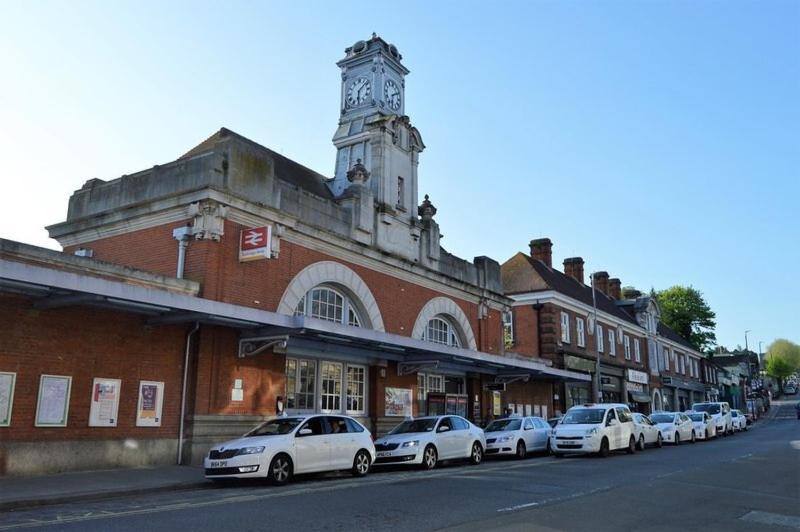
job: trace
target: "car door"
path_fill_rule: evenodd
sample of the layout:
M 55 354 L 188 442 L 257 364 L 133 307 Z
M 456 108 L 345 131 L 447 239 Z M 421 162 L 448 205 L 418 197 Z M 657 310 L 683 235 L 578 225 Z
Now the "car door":
M 330 460 L 330 444 L 327 421 L 324 416 L 315 416 L 305 421 L 299 428 L 295 434 L 295 461 L 294 468 L 296 473 L 301 473 L 319 471 L 329 468 Z M 311 433 L 305 434 L 306 430 Z
M 436 428 L 436 445 L 439 451 L 439 455 L 440 459 L 449 459 L 453 458 L 457 451 L 457 439 L 458 435 L 454 433 L 453 426 L 449 416 L 441 418 Z
M 473 439 L 472 435 L 469 429 L 469 423 L 464 419 L 458 416 L 453 416 L 449 418 L 453 428 L 455 447 L 456 445 L 455 453 L 457 457 L 466 457 L 470 456 Z
M 521 427 L 520 433 L 525 444 L 527 450 L 531 451 L 536 449 L 538 444 L 538 437 L 536 433 L 536 426 L 533 418 L 526 417 L 522 419 Z
M 606 423 L 605 422 L 607 436 L 609 440 L 610 449 L 616 449 L 620 447 L 619 439 L 620 440 L 621 427 L 619 421 L 613 408 L 609 408 L 607 412 Z
M 680 423 L 681 431 L 681 436 L 682 440 L 687 441 L 691 440 L 691 437 L 693 429 L 693 425 L 690 419 L 684 414 L 679 414 Z
M 538 443 L 537 449 L 542 450 L 546 450 L 549 438 L 552 430 L 548 423 L 544 419 L 538 418 L 533 418 L 535 426 L 535 431 L 537 435 L 537 439 Z
M 330 440 L 330 470 L 350 468 L 352 466 L 354 457 L 358 449 L 358 445 L 356 434 L 350 432 L 346 419 L 339 416 L 326 416 L 330 430 L 329 440 Z

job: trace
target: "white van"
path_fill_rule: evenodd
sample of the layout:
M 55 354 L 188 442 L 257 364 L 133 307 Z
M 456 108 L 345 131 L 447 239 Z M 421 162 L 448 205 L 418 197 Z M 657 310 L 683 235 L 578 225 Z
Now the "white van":
M 628 406 L 624 404 L 608 403 L 588 404 L 571 407 L 555 427 L 551 436 L 551 451 L 556 457 L 560 457 L 567 453 L 597 453 L 601 456 L 606 456 L 613 450 L 625 449 L 630 455 L 636 451 L 635 429 L 632 416 Z
M 699 412 L 706 412 L 711 416 L 715 423 L 717 435 L 729 435 L 734 433 L 733 423 L 731 413 L 731 408 L 727 402 L 702 402 L 692 404 L 692 411 Z

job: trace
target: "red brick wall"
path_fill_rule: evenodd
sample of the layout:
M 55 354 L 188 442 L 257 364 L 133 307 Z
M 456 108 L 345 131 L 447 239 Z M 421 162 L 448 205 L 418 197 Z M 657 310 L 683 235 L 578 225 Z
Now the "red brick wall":
M 147 327 L 142 317 L 123 312 L 79 307 L 44 310 L 33 309 L 31 300 L 20 296 L 0 295 L 0 371 L 17 372 L 11 427 L 0 428 L 0 441 L 62 440 L 177 437 L 178 429 L 185 327 Z M 72 376 L 68 425 L 63 428 L 38 428 L 34 426 L 40 374 L 50 374 Z M 88 427 L 92 382 L 95 377 L 122 379 L 117 427 Z M 165 381 L 162 427 L 135 427 L 139 380 Z

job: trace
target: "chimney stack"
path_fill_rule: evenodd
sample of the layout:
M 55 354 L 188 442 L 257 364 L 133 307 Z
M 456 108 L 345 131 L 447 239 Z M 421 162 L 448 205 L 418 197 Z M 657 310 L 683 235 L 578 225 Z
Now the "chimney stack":
M 564 272 L 567 276 L 571 277 L 580 283 L 584 285 L 584 260 L 580 257 L 565 258 L 563 262 L 564 268 Z
M 609 274 L 605 271 L 594 272 L 594 285 L 596 289 L 604 294 L 608 295 Z
M 608 284 L 609 296 L 613 299 L 618 300 L 622 300 L 621 281 L 619 278 L 611 278 L 608 280 Z
M 530 241 L 530 254 L 532 258 L 542 261 L 547 267 L 552 268 L 552 241 L 548 238 L 541 238 Z

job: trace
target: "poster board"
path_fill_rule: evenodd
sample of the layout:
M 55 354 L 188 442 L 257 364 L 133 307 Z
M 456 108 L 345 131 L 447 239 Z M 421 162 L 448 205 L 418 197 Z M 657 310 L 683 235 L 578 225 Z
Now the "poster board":
M 92 393 L 90 403 L 89 427 L 116 427 L 117 423 L 121 384 L 121 380 L 117 379 L 101 378 L 94 378 L 92 388 Z
M 10 426 L 11 418 L 13 407 L 13 401 L 16 377 L 16 373 L 10 372 L 0 372 L 0 427 L 6 427 Z
M 41 374 L 37 403 L 35 423 L 35 427 L 66 427 L 68 416 L 72 376 L 64 376 Z
M 492 411 L 494 416 L 499 416 L 502 414 L 501 393 L 494 390 L 492 399 L 493 403 Z
M 431 416 L 438 415 L 445 415 L 446 411 L 446 394 L 430 392 L 427 395 L 427 415 Z
M 384 392 L 385 404 L 385 416 L 408 417 L 412 416 L 412 389 L 386 387 Z
M 158 381 L 140 381 L 137 406 L 137 413 L 136 426 L 143 427 L 161 427 L 162 413 L 164 390 L 165 383 Z

